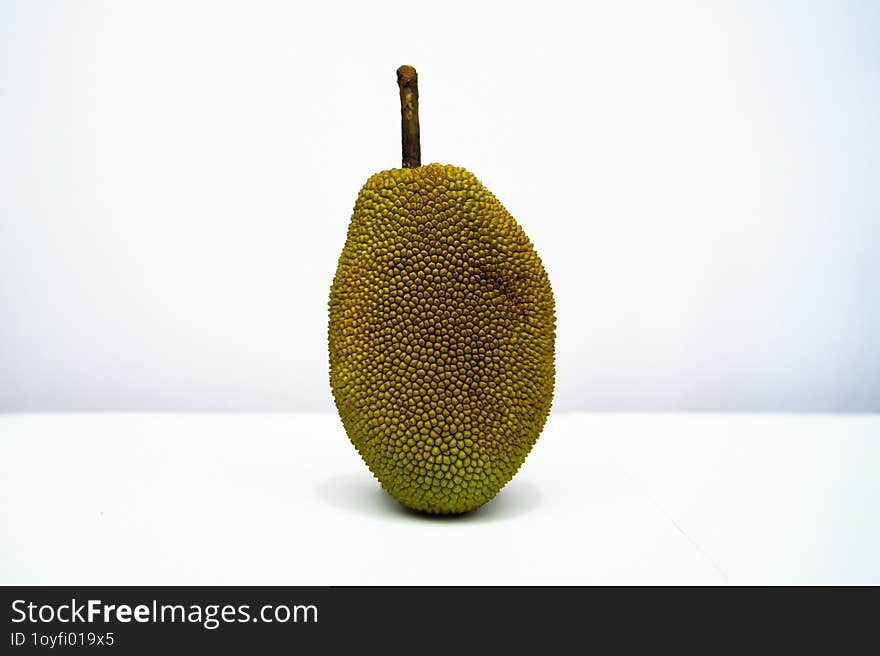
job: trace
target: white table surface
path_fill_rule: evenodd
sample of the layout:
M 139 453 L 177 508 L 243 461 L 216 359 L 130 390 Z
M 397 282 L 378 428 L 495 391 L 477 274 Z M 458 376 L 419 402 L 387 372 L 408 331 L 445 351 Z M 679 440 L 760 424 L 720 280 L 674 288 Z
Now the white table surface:
M 381 490 L 347 439 L 336 415 L 132 414 L 12 414 L 0 416 L 0 584 L 240 584 L 319 585 L 372 584 L 602 584 L 880 583 L 880 415 L 553 414 L 531 455 L 513 481 L 488 506 L 463 517 L 434 519 L 407 512 Z

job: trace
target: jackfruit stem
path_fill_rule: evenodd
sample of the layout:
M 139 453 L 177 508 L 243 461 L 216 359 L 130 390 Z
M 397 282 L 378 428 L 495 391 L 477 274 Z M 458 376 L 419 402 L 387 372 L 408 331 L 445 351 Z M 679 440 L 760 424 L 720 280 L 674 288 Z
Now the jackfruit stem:
M 400 93 L 401 109 L 402 155 L 402 168 L 416 168 L 421 166 L 420 139 L 420 134 L 418 112 L 418 88 L 416 71 L 412 66 L 404 65 L 397 68 L 397 79 Z

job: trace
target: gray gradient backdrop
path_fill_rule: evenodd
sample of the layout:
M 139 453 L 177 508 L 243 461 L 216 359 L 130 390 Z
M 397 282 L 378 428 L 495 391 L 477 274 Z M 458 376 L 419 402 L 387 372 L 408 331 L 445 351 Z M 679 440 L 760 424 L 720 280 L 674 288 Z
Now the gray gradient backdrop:
M 394 71 L 403 62 L 420 69 L 424 160 L 465 165 L 493 190 L 530 235 L 550 274 L 558 304 L 558 410 L 880 411 L 880 2 L 459 3 L 401 3 L 179 2 L 5 2 L 0 12 L 0 410 L 331 410 L 326 357 L 326 297 L 358 188 L 372 172 L 399 166 L 399 119 Z

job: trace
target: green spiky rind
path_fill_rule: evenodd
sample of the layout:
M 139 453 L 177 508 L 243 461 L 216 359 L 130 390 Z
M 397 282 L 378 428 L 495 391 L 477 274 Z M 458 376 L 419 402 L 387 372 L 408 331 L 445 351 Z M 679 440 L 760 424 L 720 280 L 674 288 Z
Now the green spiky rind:
M 471 173 L 460 167 L 432 164 L 412 169 L 393 169 L 373 175 L 360 190 L 330 293 L 329 310 L 330 380 L 335 402 L 347 434 L 383 488 L 406 507 L 430 513 L 449 514 L 473 510 L 494 497 L 519 469 L 543 429 L 553 399 L 555 324 L 554 301 L 548 277 L 528 237 L 499 201 Z

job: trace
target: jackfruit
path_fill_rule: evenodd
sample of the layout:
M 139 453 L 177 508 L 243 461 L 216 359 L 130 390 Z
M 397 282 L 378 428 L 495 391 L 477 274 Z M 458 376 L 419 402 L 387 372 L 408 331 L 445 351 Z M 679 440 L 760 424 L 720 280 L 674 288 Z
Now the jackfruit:
M 328 333 L 331 389 L 347 435 L 383 488 L 407 508 L 430 513 L 464 513 L 490 501 L 517 472 L 543 429 L 553 399 L 555 323 L 554 302 L 549 279 L 528 237 L 496 198 L 469 171 L 456 166 L 415 162 L 408 168 L 386 170 L 369 177 L 358 195 L 330 293 Z

